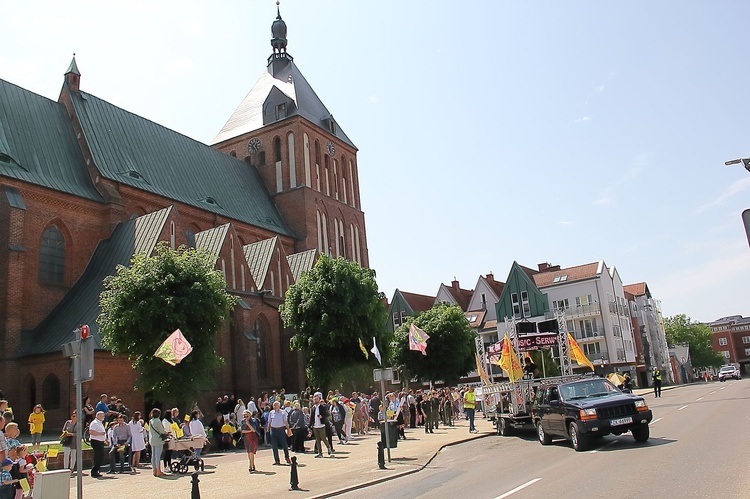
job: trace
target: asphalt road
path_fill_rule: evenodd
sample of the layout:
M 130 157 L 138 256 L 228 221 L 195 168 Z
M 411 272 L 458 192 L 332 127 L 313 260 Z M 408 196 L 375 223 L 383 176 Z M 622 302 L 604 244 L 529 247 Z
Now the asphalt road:
M 551 446 L 541 447 L 533 433 L 509 437 L 491 436 L 467 443 L 445 448 L 425 469 L 417 473 L 366 488 L 369 497 L 408 498 L 459 498 L 463 497 L 499 499 L 509 497 L 515 499 L 548 497 L 635 498 L 750 498 L 750 475 L 746 472 L 750 458 L 750 380 L 687 385 L 664 391 L 661 399 L 649 394 L 645 396 L 654 414 L 650 439 L 644 444 L 637 444 L 630 434 L 604 437 L 587 452 L 576 453 L 566 441 L 555 441 Z

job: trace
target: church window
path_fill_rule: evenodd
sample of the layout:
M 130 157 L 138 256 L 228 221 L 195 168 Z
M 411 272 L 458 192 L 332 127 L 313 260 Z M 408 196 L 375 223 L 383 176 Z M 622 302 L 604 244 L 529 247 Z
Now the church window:
M 345 238 L 344 225 L 342 221 L 339 221 L 339 237 L 340 241 L 338 243 L 339 248 L 340 246 L 340 251 L 341 251 L 339 256 L 346 258 L 346 251 Z
M 57 283 L 64 283 L 64 277 L 66 250 L 64 237 L 56 227 L 52 226 L 45 229 L 42 235 L 41 241 L 40 254 L 39 278 L 41 282 Z
M 170 221 L 170 246 L 173 251 L 176 247 L 176 236 L 175 225 L 174 221 Z
M 295 155 L 294 134 L 290 132 L 287 137 L 288 145 L 289 170 L 290 182 L 290 188 L 294 188 L 297 184 L 296 179 L 296 168 Z
M 324 170 L 325 184 L 326 190 L 325 192 L 327 196 L 330 196 L 330 192 L 329 169 L 329 164 L 330 160 L 328 154 L 324 155 Z
M 265 166 L 266 162 L 266 160 L 265 151 L 261 151 L 259 154 L 259 163 L 261 166 Z
M 334 158 L 333 161 L 333 167 L 334 189 L 334 195 L 335 199 L 339 200 L 339 194 L 338 183 L 339 185 L 337 166 L 337 162 Z
M 281 148 L 281 141 L 279 137 L 275 137 L 274 140 L 274 158 L 275 162 L 279 162 L 282 161 Z
M 339 223 L 338 219 L 334 218 L 334 235 L 335 239 L 336 257 L 337 257 L 341 256 L 340 237 L 339 227 Z
M 286 118 L 286 103 L 282 103 L 275 106 L 276 121 L 281 119 Z
M 60 407 L 60 382 L 58 377 L 53 374 L 49 374 L 44 380 L 42 386 L 42 404 L 45 409 L 56 409 Z
M 267 359 L 268 353 L 267 349 L 268 335 L 267 329 L 263 321 L 259 317 L 255 322 L 253 334 L 257 340 L 257 357 L 258 377 L 262 379 L 268 378 L 268 364 Z
M 320 254 L 323 254 L 323 240 L 322 221 L 321 214 L 319 210 L 317 212 L 317 234 L 318 250 Z

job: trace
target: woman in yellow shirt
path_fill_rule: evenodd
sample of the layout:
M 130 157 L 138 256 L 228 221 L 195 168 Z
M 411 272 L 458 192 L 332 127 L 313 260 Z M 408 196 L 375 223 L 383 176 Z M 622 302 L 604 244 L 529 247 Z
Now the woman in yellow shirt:
M 29 416 L 28 421 L 30 428 L 30 432 L 32 439 L 32 444 L 35 451 L 39 451 L 40 449 L 41 440 L 43 429 L 43 425 L 45 421 L 44 411 L 40 403 L 34 406 L 33 411 Z

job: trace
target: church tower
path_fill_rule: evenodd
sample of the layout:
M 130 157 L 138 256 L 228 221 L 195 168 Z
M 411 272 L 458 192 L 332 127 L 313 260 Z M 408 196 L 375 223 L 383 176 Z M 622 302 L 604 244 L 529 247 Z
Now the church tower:
M 357 157 L 357 148 L 345 133 L 298 69 L 287 49 L 287 27 L 281 16 L 277 0 L 277 16 L 271 27 L 272 54 L 267 61 L 267 68 L 215 138 L 212 146 L 226 153 L 243 159 L 259 173 L 296 239 L 295 252 L 314 249 L 334 257 L 340 256 L 359 263 L 365 267 L 369 266 L 364 216 L 361 209 Z

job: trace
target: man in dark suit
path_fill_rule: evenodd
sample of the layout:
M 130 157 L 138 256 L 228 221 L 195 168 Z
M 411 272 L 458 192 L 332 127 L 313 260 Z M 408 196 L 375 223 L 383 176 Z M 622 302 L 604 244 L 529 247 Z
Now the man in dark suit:
M 333 450 L 327 438 L 326 433 L 330 425 L 329 418 L 329 413 L 326 406 L 322 401 L 322 393 L 316 392 L 313 397 L 313 405 L 310 416 L 310 422 L 315 440 L 315 444 L 314 449 L 316 453 L 316 458 L 323 458 L 322 449 L 323 442 L 328 450 L 329 456 L 333 454 Z

